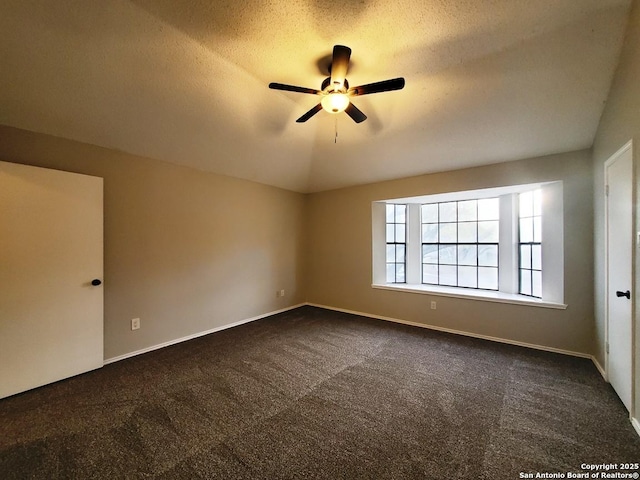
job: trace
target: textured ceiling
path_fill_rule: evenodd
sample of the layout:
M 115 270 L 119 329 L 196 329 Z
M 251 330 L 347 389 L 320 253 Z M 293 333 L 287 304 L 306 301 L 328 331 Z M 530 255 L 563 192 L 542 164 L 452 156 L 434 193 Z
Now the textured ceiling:
M 247 0 L 1 0 L 0 5 L 0 124 L 54 135 L 303 192 L 309 192 L 445 170 L 587 148 L 591 146 L 617 63 L 631 0 Z M 269 81 L 319 88 L 334 44 L 346 44 L 353 50 L 348 78 L 352 86 L 402 76 L 407 80 L 404 90 L 354 98 L 353 103 L 370 117 L 364 124 L 354 124 L 345 114 L 333 115 L 321 112 L 303 125 L 294 121 L 319 101 L 316 96 L 268 90 Z

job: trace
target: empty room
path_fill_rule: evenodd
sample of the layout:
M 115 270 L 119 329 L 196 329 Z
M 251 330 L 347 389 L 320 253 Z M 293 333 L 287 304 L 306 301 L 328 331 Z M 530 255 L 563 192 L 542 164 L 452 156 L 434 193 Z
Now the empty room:
M 117 478 L 200 479 L 435 479 L 636 478 L 640 475 L 640 334 L 636 285 L 640 279 L 640 210 L 638 206 L 640 116 L 640 0 L 395 0 L 247 0 L 6 0 L 0 1 L 0 479 Z

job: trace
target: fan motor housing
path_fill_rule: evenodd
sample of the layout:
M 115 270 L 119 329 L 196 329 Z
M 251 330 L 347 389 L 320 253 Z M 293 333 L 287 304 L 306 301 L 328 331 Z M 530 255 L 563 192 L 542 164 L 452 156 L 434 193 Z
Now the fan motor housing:
M 322 82 L 321 89 L 323 92 L 327 92 L 328 87 L 331 85 L 331 79 L 332 78 L 328 77 Z M 345 92 L 349 89 L 349 85 L 347 80 L 345 77 L 344 83 L 343 92 Z

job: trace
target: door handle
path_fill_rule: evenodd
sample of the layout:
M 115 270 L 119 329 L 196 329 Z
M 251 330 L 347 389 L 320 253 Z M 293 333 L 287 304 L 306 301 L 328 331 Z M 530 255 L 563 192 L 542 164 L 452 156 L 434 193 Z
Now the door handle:
M 628 289 L 626 292 L 618 291 L 616 291 L 616 296 L 619 297 L 625 297 L 628 299 L 630 299 L 630 292 Z
M 101 285 L 102 281 L 98 279 L 94 279 L 91 281 L 91 285 L 96 286 L 97 286 Z

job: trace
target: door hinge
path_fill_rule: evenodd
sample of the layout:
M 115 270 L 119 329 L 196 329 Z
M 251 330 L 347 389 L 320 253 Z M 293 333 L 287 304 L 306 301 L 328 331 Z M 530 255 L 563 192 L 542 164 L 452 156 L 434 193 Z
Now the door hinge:
M 605 185 L 605 195 L 608 196 L 609 196 L 609 185 Z
M 609 354 L 609 344 L 607 341 L 606 346 L 606 353 Z

